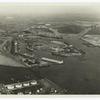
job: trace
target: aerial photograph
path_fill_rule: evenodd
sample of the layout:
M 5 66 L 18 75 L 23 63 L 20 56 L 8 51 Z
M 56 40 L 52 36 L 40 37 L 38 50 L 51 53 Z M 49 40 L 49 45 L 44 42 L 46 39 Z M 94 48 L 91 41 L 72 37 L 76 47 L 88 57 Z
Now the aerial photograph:
M 100 4 L 91 3 L 85 4 L 79 3 L 75 4 L 65 3 L 0 3 L 0 94 L 3 95 L 69 95 L 78 94 L 76 95 L 83 94 L 100 94 L 100 78 L 99 80 L 100 72 Z

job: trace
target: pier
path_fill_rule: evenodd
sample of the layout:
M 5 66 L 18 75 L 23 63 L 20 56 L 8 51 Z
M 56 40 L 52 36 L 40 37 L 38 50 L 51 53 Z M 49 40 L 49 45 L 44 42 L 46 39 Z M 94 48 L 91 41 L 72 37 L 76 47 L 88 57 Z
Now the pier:
M 45 61 L 53 62 L 54 63 L 63 64 L 63 60 L 59 61 L 61 60 L 57 60 L 48 58 L 42 57 L 41 59 Z

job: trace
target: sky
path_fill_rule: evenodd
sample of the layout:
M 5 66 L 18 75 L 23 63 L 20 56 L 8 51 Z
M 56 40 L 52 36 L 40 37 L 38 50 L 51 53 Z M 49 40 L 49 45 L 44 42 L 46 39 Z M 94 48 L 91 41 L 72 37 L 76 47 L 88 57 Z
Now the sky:
M 7 14 L 5 15 L 10 14 L 25 15 L 41 16 L 56 16 L 63 15 L 61 16 L 66 15 L 66 16 L 69 15 L 81 15 L 85 16 L 83 15 L 98 17 L 99 19 L 100 15 L 100 4 L 92 4 L 94 3 L 90 4 L 92 3 L 88 4 L 79 4 L 81 3 L 74 4 L 70 3 L 72 4 L 58 3 L 33 3 L 34 4 L 30 3 L 0 3 L 0 12 L 1 16 L 3 14 Z

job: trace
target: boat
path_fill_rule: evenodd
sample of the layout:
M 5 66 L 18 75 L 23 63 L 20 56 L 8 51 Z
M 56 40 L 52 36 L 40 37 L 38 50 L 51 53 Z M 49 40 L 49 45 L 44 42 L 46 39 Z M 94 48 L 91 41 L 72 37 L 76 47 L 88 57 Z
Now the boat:
M 41 59 L 45 61 L 47 61 L 55 63 L 62 64 L 63 62 L 63 60 L 59 61 L 61 60 L 49 59 L 51 58 L 42 57 Z

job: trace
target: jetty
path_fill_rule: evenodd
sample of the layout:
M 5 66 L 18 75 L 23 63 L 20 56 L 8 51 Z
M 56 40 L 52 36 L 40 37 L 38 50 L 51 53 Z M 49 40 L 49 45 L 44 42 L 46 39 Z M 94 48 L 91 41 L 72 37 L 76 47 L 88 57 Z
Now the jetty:
M 57 60 L 44 57 L 40 58 L 45 61 L 53 62 L 54 63 L 63 64 L 63 60 Z

